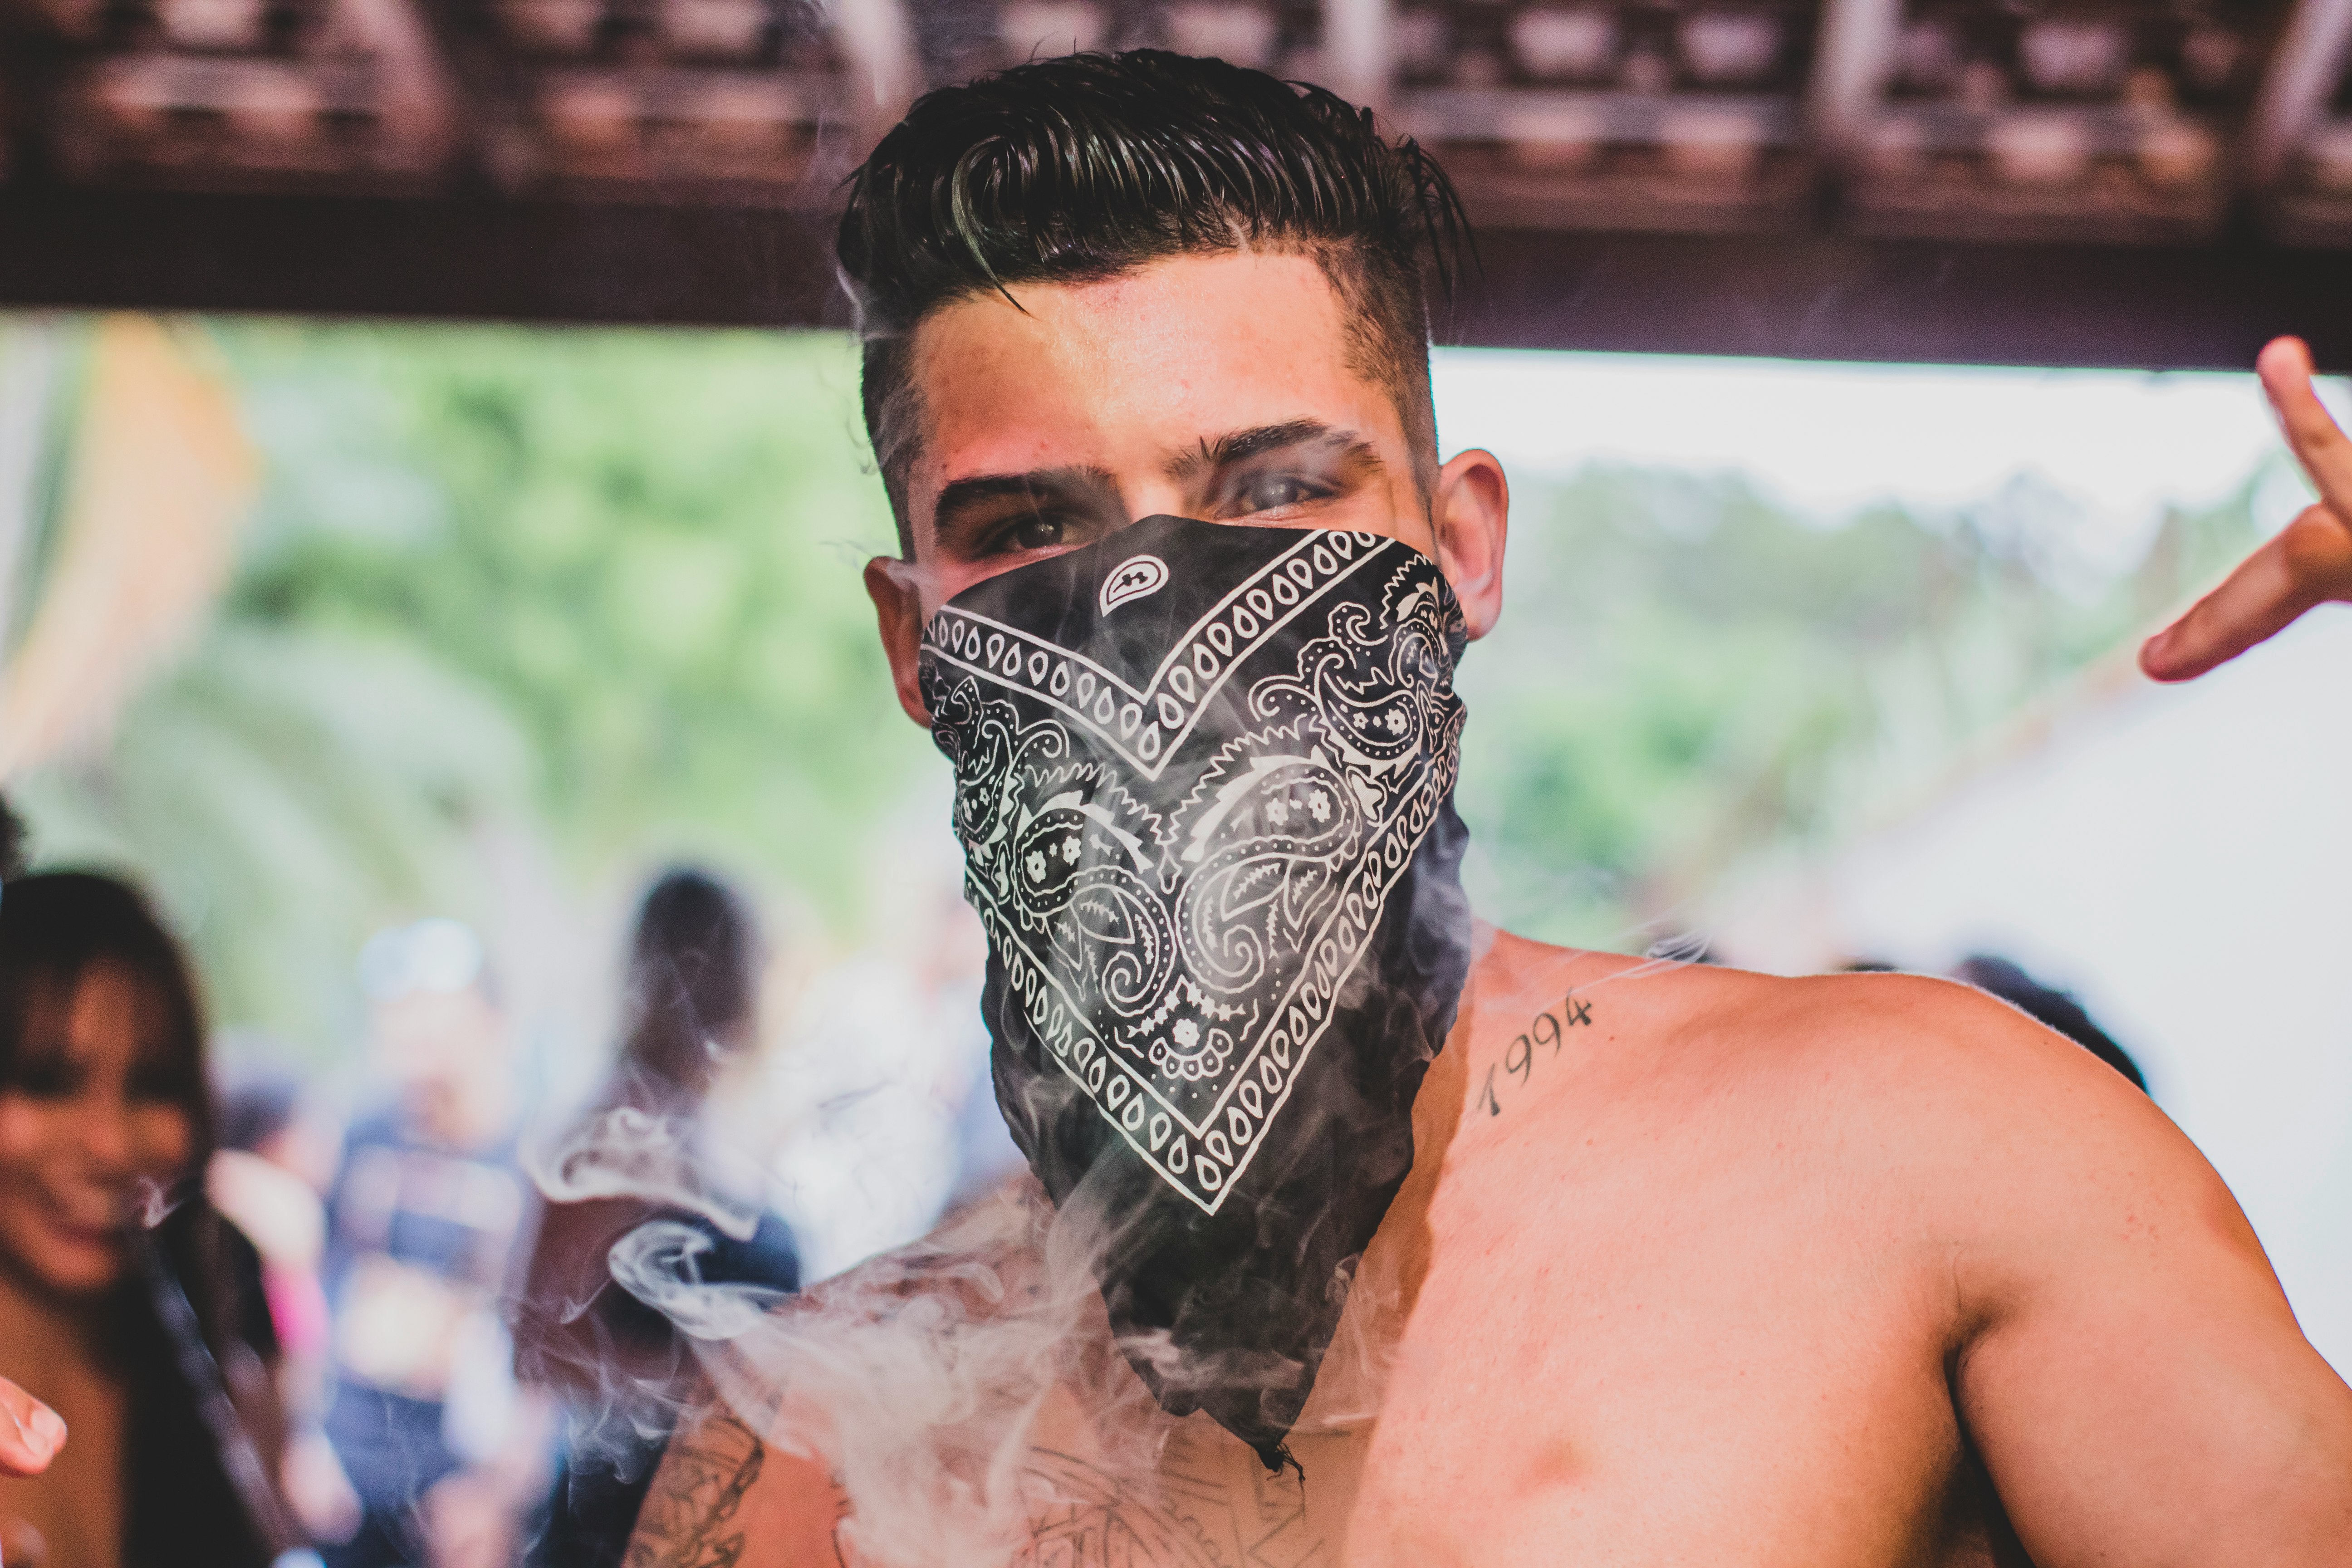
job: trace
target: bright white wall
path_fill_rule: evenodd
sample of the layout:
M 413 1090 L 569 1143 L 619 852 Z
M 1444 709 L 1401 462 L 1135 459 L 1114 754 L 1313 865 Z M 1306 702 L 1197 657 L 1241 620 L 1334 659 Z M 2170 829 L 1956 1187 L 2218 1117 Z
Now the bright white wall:
M 1485 350 L 1440 350 L 1432 364 L 1441 442 L 1446 452 L 1486 446 L 1517 473 L 1565 473 L 1591 460 L 1742 473 L 1797 509 L 1832 520 L 1881 497 L 1937 510 L 1988 498 L 2019 474 L 2036 475 L 2084 505 L 2091 551 L 2133 543 L 2167 501 L 2194 508 L 2226 497 L 2279 445 L 2271 417 L 2252 375 L 1824 364 L 1794 362 Z

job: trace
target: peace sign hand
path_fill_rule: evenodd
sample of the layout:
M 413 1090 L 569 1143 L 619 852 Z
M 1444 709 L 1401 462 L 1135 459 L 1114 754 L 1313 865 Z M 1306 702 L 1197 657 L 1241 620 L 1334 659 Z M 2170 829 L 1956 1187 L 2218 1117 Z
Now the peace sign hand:
M 2258 373 L 2292 448 L 2322 499 L 2243 562 L 2222 584 L 2143 646 L 2138 658 L 2145 673 L 2160 681 L 2186 680 L 2200 675 L 2274 635 L 2319 603 L 2352 599 L 2352 443 L 2317 398 L 2312 385 L 2313 363 L 2302 341 L 2284 336 L 2269 342 L 2258 359 Z

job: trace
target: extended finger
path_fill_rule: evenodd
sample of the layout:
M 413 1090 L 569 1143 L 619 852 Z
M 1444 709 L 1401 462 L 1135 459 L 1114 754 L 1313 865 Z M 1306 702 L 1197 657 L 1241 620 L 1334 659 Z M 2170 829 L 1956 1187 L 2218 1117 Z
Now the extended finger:
M 2265 543 L 2176 622 L 2143 645 L 2138 659 L 2145 673 L 2160 681 L 2184 680 L 2199 676 L 2276 634 L 2314 605 L 2330 599 L 2352 596 L 2352 531 L 2326 506 L 2314 506 L 2300 515 L 2278 536 Z
M 0 1475 L 32 1476 L 45 1470 L 66 1438 L 66 1425 L 54 1411 L 6 1379 L 0 1379 Z
M 2313 363 L 2307 346 L 2299 339 L 2283 336 L 2266 345 L 2257 362 L 2258 374 L 2291 447 L 2323 499 L 2342 518 L 2352 521 L 2352 444 L 2318 397 L 2313 385 Z

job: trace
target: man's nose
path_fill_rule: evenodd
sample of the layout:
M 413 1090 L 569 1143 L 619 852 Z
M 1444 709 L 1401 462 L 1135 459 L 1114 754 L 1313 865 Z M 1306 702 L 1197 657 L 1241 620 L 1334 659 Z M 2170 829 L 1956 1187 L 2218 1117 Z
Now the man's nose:
M 1189 495 L 1183 486 L 1162 476 L 1155 475 L 1126 481 L 1120 486 L 1120 500 L 1124 513 L 1121 527 L 1154 516 L 1197 517 L 1195 498 Z

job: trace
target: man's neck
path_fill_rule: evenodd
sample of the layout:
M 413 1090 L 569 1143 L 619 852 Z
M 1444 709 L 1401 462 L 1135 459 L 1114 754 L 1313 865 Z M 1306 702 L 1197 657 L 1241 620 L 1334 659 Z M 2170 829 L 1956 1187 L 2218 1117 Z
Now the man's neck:
M 1414 1162 L 1366 1251 L 1298 1426 L 1302 1433 L 1345 1430 L 1367 1424 L 1377 1412 L 1387 1361 L 1419 1295 L 1433 1254 L 1428 1211 L 1461 1122 L 1468 1082 L 1468 1049 L 1481 980 L 1491 949 L 1473 963 L 1445 1045 L 1430 1066 L 1413 1106 Z

